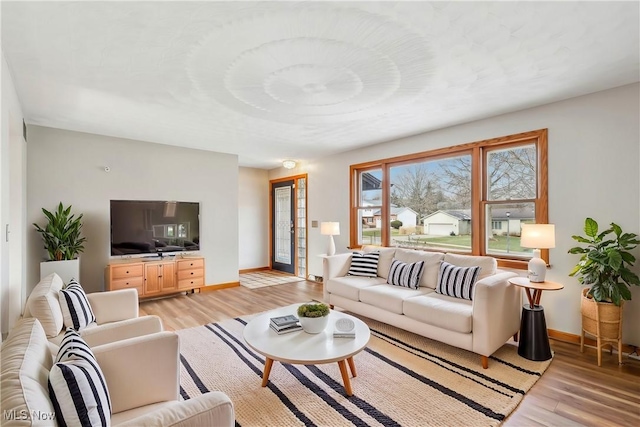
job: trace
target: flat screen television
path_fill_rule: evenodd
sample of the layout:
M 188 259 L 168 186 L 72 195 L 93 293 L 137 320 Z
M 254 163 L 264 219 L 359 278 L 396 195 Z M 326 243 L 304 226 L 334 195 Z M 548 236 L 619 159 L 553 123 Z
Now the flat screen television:
M 166 253 L 200 250 L 200 207 L 198 202 L 121 200 L 111 200 L 110 205 L 111 247 L 111 255 L 115 256 L 145 254 L 162 255 Z

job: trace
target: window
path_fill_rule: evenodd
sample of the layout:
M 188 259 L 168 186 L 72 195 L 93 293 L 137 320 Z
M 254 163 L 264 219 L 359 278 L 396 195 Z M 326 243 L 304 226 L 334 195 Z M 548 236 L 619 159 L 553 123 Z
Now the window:
M 361 244 L 369 244 L 382 245 L 382 233 L 381 229 L 382 213 L 383 204 L 382 199 L 383 178 L 381 169 L 371 169 L 369 170 L 362 170 L 358 175 L 357 189 L 358 195 L 356 203 L 356 224 L 351 223 L 351 230 L 356 230 L 357 236 L 357 241 Z
M 499 258 L 501 266 L 522 267 L 531 256 L 531 249 L 519 247 L 522 223 L 547 223 L 547 130 L 544 129 L 425 152 L 351 166 L 351 246 L 355 247 L 365 244 L 418 248 L 493 256 Z M 543 258 L 548 259 L 548 251 L 543 251 Z
M 390 217 L 393 221 L 395 215 L 400 223 L 391 222 L 390 235 L 390 246 L 412 247 L 426 249 L 455 250 L 461 252 L 471 252 L 471 225 L 470 227 L 471 195 L 471 153 L 422 161 L 415 161 L 389 166 L 391 184 L 389 202 Z

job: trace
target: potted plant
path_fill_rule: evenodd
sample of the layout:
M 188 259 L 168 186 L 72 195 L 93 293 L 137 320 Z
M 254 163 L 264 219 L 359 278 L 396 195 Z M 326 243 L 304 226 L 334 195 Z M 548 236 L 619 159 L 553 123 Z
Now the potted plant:
M 640 285 L 640 278 L 629 267 L 633 266 L 637 259 L 629 252 L 640 244 L 637 233 L 624 233 L 619 225 L 612 223 L 606 230 L 599 232 L 598 223 L 591 218 L 586 218 L 584 228 L 585 236 L 571 236 L 575 240 L 586 245 L 586 247 L 579 246 L 569 249 L 570 254 L 581 254 L 580 260 L 569 275 L 578 278 L 579 282 L 587 287 L 583 289 L 581 307 L 582 319 L 581 352 L 584 346 L 584 332 L 588 333 L 597 337 L 598 355 L 598 365 L 601 366 L 601 346 L 609 342 L 618 343 L 619 361 L 621 363 L 622 314 L 624 300 L 631 300 L 632 296 L 629 287 Z
M 41 263 L 41 278 L 53 272 L 58 273 L 66 283 L 72 278 L 79 279 L 79 261 L 78 254 L 84 251 L 84 243 L 87 239 L 81 236 L 82 222 L 83 213 L 76 217 L 71 212 L 72 206 L 65 208 L 61 201 L 54 212 L 50 212 L 42 207 L 42 211 L 48 220 L 44 228 L 35 223 L 33 224 L 38 232 L 42 235 L 44 246 L 48 253 L 50 261 Z
M 311 334 L 316 334 L 321 332 L 326 328 L 330 311 L 329 306 L 323 303 L 305 303 L 298 307 L 297 313 L 299 318 L 300 323 L 304 331 Z

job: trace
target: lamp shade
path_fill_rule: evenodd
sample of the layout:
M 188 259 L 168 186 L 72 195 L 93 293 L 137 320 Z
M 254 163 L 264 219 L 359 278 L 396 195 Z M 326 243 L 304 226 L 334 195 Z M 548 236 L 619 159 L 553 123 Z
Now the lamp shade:
M 340 229 L 339 222 L 321 222 L 321 234 L 324 235 L 340 235 Z
M 555 248 L 555 225 L 551 224 L 522 224 L 520 246 L 527 248 L 544 249 Z

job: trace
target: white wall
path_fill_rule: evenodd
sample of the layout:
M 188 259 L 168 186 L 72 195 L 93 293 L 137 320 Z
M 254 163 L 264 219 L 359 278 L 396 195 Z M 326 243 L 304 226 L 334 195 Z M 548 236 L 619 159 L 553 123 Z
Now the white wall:
M 300 162 L 299 173 L 309 173 L 309 221 L 333 218 L 341 222 L 341 235 L 336 237 L 337 252 L 345 252 L 349 242 L 349 165 L 369 161 L 544 128 L 549 128 L 549 218 L 556 226 L 556 247 L 550 254 L 552 266 L 547 275 L 548 279 L 565 284 L 564 290 L 544 293 L 542 300 L 549 328 L 576 334 L 580 333 L 580 287 L 577 280 L 567 276 L 579 258 L 566 252 L 575 243 L 570 236 L 581 233 L 585 217 L 590 216 L 605 225 L 613 221 L 622 226 L 625 231 L 640 233 L 640 174 L 638 164 L 640 156 L 640 84 L 633 84 L 555 103 L 393 141 L 309 162 Z M 624 342 L 640 346 L 640 288 L 633 287 L 633 301 L 626 303 L 623 336 Z M 321 274 L 321 260 L 314 255 L 324 252 L 324 241 L 318 229 L 309 229 L 309 274 Z M 269 178 L 274 179 L 288 173 L 281 168 L 270 171 Z
M 23 113 L 8 65 L 2 52 L 1 79 L 1 110 L 0 175 L 1 200 L 0 207 L 0 331 L 4 334 L 10 329 L 21 313 L 24 298 L 25 266 L 26 249 L 24 244 L 25 238 L 26 200 L 25 188 L 26 184 L 26 148 L 22 133 Z M 7 237 L 7 225 L 10 231 Z
M 238 215 L 239 259 L 239 270 L 265 267 L 269 266 L 268 232 L 269 222 L 269 187 L 268 170 L 239 167 Z
M 45 223 L 45 218 L 41 211 L 42 207 L 52 210 L 61 200 L 65 206 L 72 205 L 75 213 L 83 213 L 83 234 L 87 239 L 84 252 L 81 256 L 81 284 L 90 292 L 104 290 L 104 269 L 110 258 L 110 199 L 136 200 L 171 200 L 200 202 L 200 230 L 201 254 L 206 260 L 206 285 L 238 281 L 238 167 L 237 156 L 43 127 L 29 125 L 27 161 L 28 182 L 27 223 Z M 27 234 L 28 273 L 28 293 L 38 281 L 40 261 L 46 258 L 39 235 L 31 225 Z M 111 168 L 110 174 L 104 171 L 105 165 Z

